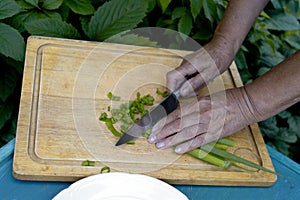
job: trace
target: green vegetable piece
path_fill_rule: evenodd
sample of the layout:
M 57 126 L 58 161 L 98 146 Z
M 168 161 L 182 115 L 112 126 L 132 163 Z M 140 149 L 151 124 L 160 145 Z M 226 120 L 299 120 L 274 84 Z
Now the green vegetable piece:
M 100 173 L 109 173 L 110 171 L 110 167 L 106 166 L 105 166 L 102 168 L 101 169 Z
M 113 123 L 112 118 L 107 118 L 105 122 L 107 127 L 111 132 L 112 134 L 118 137 L 121 137 L 122 136 L 122 132 L 121 134 L 118 130 L 117 131 L 113 125 Z
M 95 166 L 95 162 L 94 161 L 86 160 L 82 162 L 81 166 Z
M 152 129 L 148 129 L 150 130 L 145 131 L 143 134 L 144 137 L 148 138 L 152 132 Z
M 152 97 L 149 93 L 148 95 L 146 95 L 141 98 L 141 102 L 143 105 L 152 106 L 154 104 L 154 100 L 153 95 Z
M 163 92 L 161 91 L 157 88 L 156 93 L 157 94 L 165 98 L 166 97 L 170 94 L 166 91 Z
M 89 161 L 87 160 L 85 161 L 83 161 L 81 165 L 82 166 L 89 166 Z
M 133 140 L 129 141 L 128 140 L 127 144 L 131 145 L 135 144 L 135 141 Z
M 188 154 L 194 157 L 209 163 L 220 167 L 228 168 L 231 164 L 231 162 L 226 160 L 224 160 L 213 155 L 205 151 L 198 148 L 193 150 L 192 150 L 188 152 Z
M 221 157 L 226 160 L 228 160 L 234 162 L 240 163 L 248 166 L 251 167 L 268 172 L 273 174 L 277 174 L 273 171 L 268 169 L 263 167 L 264 166 L 257 165 L 257 164 L 247 160 L 235 155 L 228 152 L 214 147 L 213 145 L 208 144 L 206 145 L 201 146 L 201 149 L 205 151 L 209 152 L 217 156 Z
M 228 146 L 224 144 L 218 143 L 216 143 L 214 144 L 216 148 L 224 150 L 227 150 L 228 148 Z
M 107 95 L 108 98 L 113 101 L 118 101 L 122 98 L 119 96 L 117 96 L 113 95 L 110 91 Z
M 104 121 L 104 123 L 107 119 L 107 114 L 108 113 L 105 112 L 101 113 L 101 114 L 99 118 L 100 121 Z
M 236 145 L 236 141 L 226 138 L 222 138 L 218 140 L 217 139 L 217 143 L 226 145 L 232 147 Z

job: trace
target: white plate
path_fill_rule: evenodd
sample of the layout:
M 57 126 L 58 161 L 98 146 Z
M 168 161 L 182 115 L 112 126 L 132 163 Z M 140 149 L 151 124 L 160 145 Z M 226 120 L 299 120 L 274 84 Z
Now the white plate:
M 90 200 L 158 200 L 156 199 L 163 200 L 167 199 L 174 200 L 188 200 L 188 198 L 183 194 L 175 188 L 168 184 L 155 178 L 144 175 L 137 174 L 133 174 L 117 172 L 112 172 L 103 174 L 95 175 L 85 178 L 74 183 L 66 189 L 62 191 L 54 197 L 54 200 L 83 200 L 81 199 Z

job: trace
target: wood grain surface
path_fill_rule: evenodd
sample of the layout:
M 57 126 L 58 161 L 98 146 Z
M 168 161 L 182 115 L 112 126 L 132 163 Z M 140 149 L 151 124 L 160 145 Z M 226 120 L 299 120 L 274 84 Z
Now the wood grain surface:
M 227 170 L 222 168 L 213 166 L 187 155 L 176 155 L 171 149 L 165 150 L 158 150 L 143 138 L 138 138 L 134 145 L 123 145 L 119 147 L 113 146 L 118 139 L 112 135 L 103 123 L 98 120 L 101 112 L 106 111 L 108 106 L 115 107 L 135 97 L 135 93 L 139 92 L 143 95 L 150 93 L 159 101 L 155 93 L 156 88 L 164 89 L 166 82 L 166 73 L 180 64 L 183 57 L 191 52 L 136 46 L 38 37 L 29 37 L 27 46 L 18 124 L 14 156 L 13 171 L 14 177 L 18 179 L 34 180 L 74 181 L 90 175 L 99 173 L 104 166 L 109 166 L 112 171 L 147 174 L 173 184 L 214 185 L 257 186 L 271 186 L 276 180 L 276 175 L 260 171 L 251 172 L 232 167 Z M 257 124 L 254 124 L 229 137 L 237 141 L 237 145 L 227 150 L 236 154 L 253 161 L 269 169 L 274 170 L 272 163 Z M 234 62 L 227 71 L 202 90 L 200 95 L 206 95 L 229 88 L 238 87 L 242 85 L 240 77 Z M 122 97 L 120 102 L 112 102 L 106 96 L 109 91 Z M 95 161 L 95 166 L 80 166 L 85 159 Z

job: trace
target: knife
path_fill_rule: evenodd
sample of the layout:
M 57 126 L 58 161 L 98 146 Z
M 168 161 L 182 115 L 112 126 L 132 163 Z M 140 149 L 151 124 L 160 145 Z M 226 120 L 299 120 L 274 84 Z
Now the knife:
M 186 76 L 185 79 L 180 85 L 179 89 L 178 89 L 165 98 L 161 103 L 155 106 L 144 116 L 137 122 L 130 127 L 121 137 L 114 146 L 118 146 L 126 143 L 136 138 L 141 136 L 143 133 L 151 128 L 159 121 L 163 118 L 165 117 L 177 108 L 179 102 L 178 99 L 180 95 L 179 96 L 179 91 L 184 82 L 195 76 L 198 72 L 194 73 L 194 74 Z

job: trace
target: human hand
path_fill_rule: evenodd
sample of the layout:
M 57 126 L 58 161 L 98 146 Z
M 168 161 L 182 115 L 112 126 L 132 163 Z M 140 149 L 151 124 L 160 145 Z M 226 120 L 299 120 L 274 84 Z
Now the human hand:
M 148 140 L 151 143 L 155 143 L 157 148 L 164 149 L 176 145 L 175 152 L 181 154 L 189 151 L 207 143 L 211 142 L 223 137 L 227 136 L 240 130 L 246 126 L 255 122 L 256 118 L 253 114 L 253 109 L 246 93 L 244 87 L 219 92 L 206 97 L 194 98 L 194 101 L 186 104 L 179 107 L 165 118 L 159 122 L 153 127 L 153 131 Z
M 196 96 L 199 90 L 205 86 L 216 77 L 225 71 L 229 66 L 234 58 L 234 54 L 233 47 L 221 37 L 215 38 L 209 43 L 202 48 L 191 54 L 185 57 L 181 65 L 167 74 L 167 86 L 170 91 L 174 91 L 181 86 L 180 92 L 180 96 L 187 97 Z M 198 74 L 184 83 L 186 77 L 195 73 L 198 72 Z

